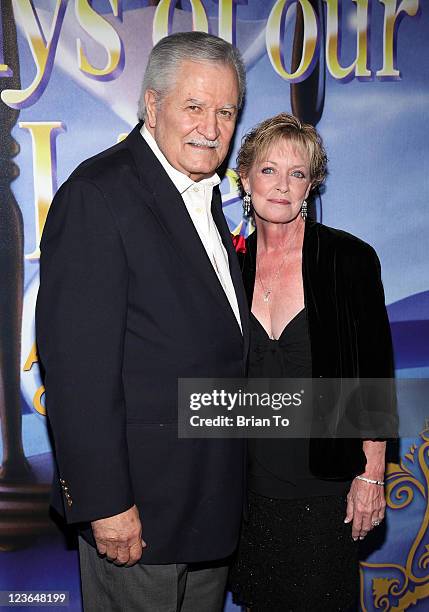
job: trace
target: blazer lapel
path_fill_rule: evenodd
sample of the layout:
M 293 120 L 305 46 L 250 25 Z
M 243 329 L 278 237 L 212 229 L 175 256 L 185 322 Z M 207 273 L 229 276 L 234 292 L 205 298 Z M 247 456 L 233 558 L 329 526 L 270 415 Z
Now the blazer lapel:
M 141 182 L 152 192 L 153 200 L 144 200 L 166 233 L 169 242 L 176 247 L 177 253 L 187 267 L 209 290 L 228 316 L 235 317 L 226 296 L 188 212 L 181 196 L 162 166 L 140 134 L 141 123 L 134 128 L 125 141 L 135 160 Z M 242 319 L 246 319 L 240 306 L 240 312 Z M 234 284 L 237 293 L 236 284 L 233 279 Z
M 242 327 L 243 336 L 247 344 L 249 328 L 249 312 L 240 269 L 236 253 L 233 245 L 231 233 L 229 229 L 222 210 L 222 202 L 219 187 L 214 187 L 211 210 L 213 218 L 218 230 L 228 256 L 229 266 L 231 277 L 235 291 L 239 308 Z

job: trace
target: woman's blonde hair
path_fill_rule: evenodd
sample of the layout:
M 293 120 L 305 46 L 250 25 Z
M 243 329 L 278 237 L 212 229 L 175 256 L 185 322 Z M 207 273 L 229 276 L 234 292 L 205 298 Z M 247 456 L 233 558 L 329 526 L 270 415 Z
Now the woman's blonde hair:
M 254 163 L 261 159 L 272 146 L 277 145 L 284 141 L 289 141 L 302 147 L 307 152 L 310 163 L 310 177 L 312 184 L 312 189 L 316 189 L 325 179 L 327 175 L 327 157 L 321 137 L 313 126 L 302 122 L 292 114 L 281 113 L 273 117 L 265 120 L 260 123 L 244 136 L 237 157 L 237 171 L 240 176 L 247 176 Z

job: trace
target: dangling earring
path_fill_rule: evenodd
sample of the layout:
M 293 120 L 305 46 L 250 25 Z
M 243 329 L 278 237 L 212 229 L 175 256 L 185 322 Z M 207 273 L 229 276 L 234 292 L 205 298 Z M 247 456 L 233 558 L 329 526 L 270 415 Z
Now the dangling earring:
M 306 220 L 307 216 L 307 206 L 308 206 L 306 201 L 305 199 L 302 203 L 301 210 L 301 215 L 304 220 Z
M 251 212 L 251 195 L 247 190 L 243 198 L 243 212 L 245 217 L 249 217 Z

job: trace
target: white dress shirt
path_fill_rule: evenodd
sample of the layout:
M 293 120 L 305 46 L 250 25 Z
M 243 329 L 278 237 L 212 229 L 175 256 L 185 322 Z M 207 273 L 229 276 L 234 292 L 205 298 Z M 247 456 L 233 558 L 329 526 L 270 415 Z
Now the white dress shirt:
M 168 161 L 159 148 L 154 138 L 143 123 L 141 130 L 142 136 L 167 173 L 169 177 L 181 195 L 188 212 L 224 291 L 241 330 L 242 329 L 238 303 L 229 268 L 228 256 L 211 213 L 211 205 L 213 188 L 221 182 L 219 176 L 215 173 L 212 177 L 196 182 L 183 173 L 174 168 Z

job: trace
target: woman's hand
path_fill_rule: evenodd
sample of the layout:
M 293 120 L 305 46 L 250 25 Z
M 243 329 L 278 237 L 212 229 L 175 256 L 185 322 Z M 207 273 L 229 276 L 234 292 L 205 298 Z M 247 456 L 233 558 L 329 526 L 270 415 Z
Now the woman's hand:
M 345 523 L 352 522 L 352 538 L 355 540 L 364 538 L 368 532 L 378 525 L 384 519 L 386 504 L 384 490 L 384 486 L 360 480 L 355 478 L 352 482 L 350 490 L 347 496 L 347 507 Z M 384 480 L 386 442 L 367 440 L 363 442 L 363 450 L 367 459 L 365 472 L 361 476 L 368 479 L 382 481 Z
M 385 503 L 384 487 L 379 485 L 366 482 L 355 478 L 352 482 L 350 490 L 347 496 L 347 509 L 345 521 L 347 523 L 352 522 L 352 538 L 355 540 L 364 538 L 370 530 L 379 524 L 384 519 L 386 502 Z

